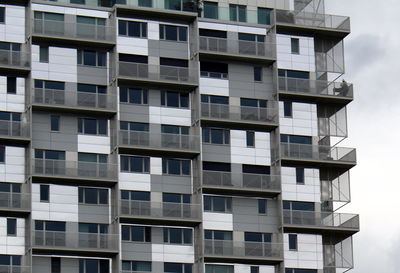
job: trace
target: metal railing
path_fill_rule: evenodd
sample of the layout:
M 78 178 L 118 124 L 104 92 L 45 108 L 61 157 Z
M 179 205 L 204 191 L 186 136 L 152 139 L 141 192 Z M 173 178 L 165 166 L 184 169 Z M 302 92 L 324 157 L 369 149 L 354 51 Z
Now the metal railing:
M 201 103 L 201 117 L 206 118 L 221 120 L 243 121 L 250 122 L 275 123 L 277 114 L 276 113 L 276 108 L 272 107 L 264 108 L 258 107 L 236 106 L 224 104 Z
M 57 0 L 57 2 L 61 3 L 72 4 L 76 4 L 89 7 L 111 7 L 115 4 L 115 0 L 85 0 L 80 3 L 75 0 L 76 1 L 70 0 Z M 41 0 L 39 1 L 54 2 L 54 0 L 53 0 Z
M 24 137 L 29 138 L 30 134 L 30 131 L 29 124 L 25 122 L 19 121 L 0 120 L 0 136 L 17 137 Z
M 310 27 L 314 27 L 328 29 L 346 31 L 350 31 L 350 18 L 346 16 L 339 16 L 335 15 L 321 14 L 309 12 L 297 12 L 286 10 L 276 10 L 276 20 L 277 24 L 286 24 L 300 26 Z
M 354 263 L 353 258 L 353 244 L 352 237 L 349 237 L 336 244 L 323 244 L 323 249 L 324 273 L 346 272 L 353 267 Z
M 219 53 L 227 53 L 235 55 L 244 56 L 256 56 L 266 58 L 274 58 L 276 45 L 271 43 L 242 40 L 237 40 L 220 38 L 200 36 L 199 39 L 199 44 L 200 50 Z
M 158 81 L 167 81 L 187 83 L 195 83 L 197 80 L 197 73 L 195 69 L 184 67 L 180 67 L 160 65 L 152 65 L 140 63 L 127 62 L 119 61 L 119 76 L 134 78 L 143 79 L 153 80 Z
M 37 159 L 33 159 L 33 164 L 32 171 L 34 175 L 57 176 L 76 178 L 82 179 L 86 178 L 90 179 L 109 180 L 117 180 L 118 169 L 116 164 L 75 161 L 58 160 L 46 159 L 39 159 L 35 158 Z
M 49 89 L 34 88 L 34 93 L 32 97 L 32 104 L 40 104 L 56 106 L 79 107 L 86 107 L 103 110 L 107 110 L 116 109 L 117 99 L 115 95 L 96 93 L 67 91 L 63 90 Z
M 55 231 L 35 230 L 32 235 L 32 243 L 34 247 L 39 247 L 61 249 L 82 249 L 82 248 L 98 250 L 118 250 L 118 241 L 119 239 L 117 234 L 93 233 L 75 233 Z
M 279 92 L 286 92 L 303 94 L 312 95 L 322 95 L 338 97 L 343 98 L 353 98 L 353 86 L 351 83 L 337 82 L 331 82 L 320 80 L 300 79 L 296 78 L 284 77 L 279 77 Z
M 171 149 L 180 150 L 195 151 L 199 151 L 199 136 L 192 135 L 174 134 L 162 133 L 160 134 L 149 132 L 138 131 L 120 130 L 120 145 L 124 145 L 128 146 L 139 147 L 155 148 L 160 149 Z
M 10 265 L 0 265 L 0 273 L 31 273 L 31 267 L 29 266 Z
M 0 50 L 0 66 L 2 65 L 15 67 L 22 68 L 29 68 L 30 66 L 30 55 L 28 52 L 20 51 Z
M 159 202 L 144 201 L 134 200 L 120 200 L 120 210 L 121 215 L 128 216 L 150 217 L 157 218 L 169 218 L 185 220 L 200 220 L 201 208 L 199 204 L 181 203 Z
M 340 213 L 326 212 L 304 211 L 298 210 L 283 210 L 284 225 L 309 226 L 319 227 L 351 229 L 358 230 L 359 228 L 359 215 L 355 214 Z
M 235 174 L 228 172 L 215 171 L 203 170 L 203 185 L 217 187 L 230 188 L 234 189 L 255 190 L 267 191 L 270 190 L 280 190 L 280 176 L 276 175 L 241 173 Z
M 261 258 L 282 259 L 283 255 L 283 248 L 282 244 L 278 243 L 256 242 L 235 241 L 229 240 L 220 240 L 204 239 L 204 256 L 217 256 L 236 257 L 240 258 L 244 257 L 251 258 Z
M 29 210 L 30 208 L 30 194 L 25 193 L 7 192 L 0 192 L 0 208 L 13 209 L 22 209 Z
M 72 23 L 63 21 L 49 20 L 37 19 L 33 19 L 33 33 L 39 35 L 44 35 L 77 39 L 88 40 L 94 40 L 104 42 L 110 42 L 115 40 L 113 35 L 114 31 L 114 28 L 110 26 L 93 24 L 77 23 Z
M 356 151 L 354 148 L 338 147 L 333 147 L 327 146 L 306 144 L 288 143 L 281 143 L 281 157 L 285 158 L 298 159 L 325 161 L 337 162 L 341 162 L 356 163 Z

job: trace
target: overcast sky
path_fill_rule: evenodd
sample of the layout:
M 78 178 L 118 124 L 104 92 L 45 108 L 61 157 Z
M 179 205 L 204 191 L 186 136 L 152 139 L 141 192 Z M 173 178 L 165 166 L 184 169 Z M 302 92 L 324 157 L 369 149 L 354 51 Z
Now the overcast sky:
M 400 138 L 400 35 L 399 31 L 400 21 L 399 11 L 400 7 L 400 1 L 396 0 L 371 1 L 365 0 L 325 0 L 327 13 L 351 16 L 352 33 L 345 39 L 346 74 L 344 79 L 355 84 L 355 99 L 348 108 L 349 136 L 344 145 L 357 148 L 358 166 L 351 170 L 352 203 L 345 207 L 344 211 L 359 213 L 361 217 L 361 232 L 354 236 L 354 250 L 355 268 L 351 273 L 400 273 L 400 179 L 395 170 L 400 168 L 400 147 L 397 143 Z

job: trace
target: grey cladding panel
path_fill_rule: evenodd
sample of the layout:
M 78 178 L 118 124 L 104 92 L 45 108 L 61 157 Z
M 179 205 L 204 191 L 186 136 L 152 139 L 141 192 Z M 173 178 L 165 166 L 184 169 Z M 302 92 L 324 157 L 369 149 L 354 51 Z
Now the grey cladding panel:
M 151 175 L 151 191 L 158 192 L 180 193 L 185 194 L 191 194 L 192 190 L 191 177 L 187 176 L 164 175 L 160 176 L 161 175 Z
M 79 222 L 94 223 L 109 223 L 109 206 L 105 205 L 89 205 L 79 204 L 78 208 L 78 212 Z
M 77 70 L 78 82 L 81 83 L 85 83 L 101 85 L 107 85 L 108 83 L 108 71 L 106 68 L 96 67 L 84 66 L 78 65 Z
M 158 40 L 149 40 L 149 56 L 160 57 L 173 58 L 184 59 L 188 59 L 188 43 L 183 42 L 179 42 Z
M 225 162 L 230 162 L 231 158 L 230 151 L 230 145 L 220 145 L 204 144 L 202 145 L 203 161 Z
M 149 107 L 146 105 L 138 105 L 132 104 L 120 103 L 120 120 L 127 121 L 139 122 L 143 122 L 148 123 L 149 121 Z
M 147 261 L 151 261 L 152 259 L 152 250 L 151 243 L 141 243 L 143 244 L 138 243 L 122 241 L 121 246 L 121 259 L 124 260 L 130 260 Z

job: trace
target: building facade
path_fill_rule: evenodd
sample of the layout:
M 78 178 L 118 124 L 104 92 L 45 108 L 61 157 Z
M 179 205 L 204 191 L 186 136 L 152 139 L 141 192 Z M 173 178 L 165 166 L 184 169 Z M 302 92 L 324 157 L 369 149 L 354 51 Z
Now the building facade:
M 337 212 L 350 201 L 349 171 L 356 163 L 356 150 L 336 145 L 347 136 L 347 104 L 353 100 L 353 86 L 344 80 L 344 55 L 343 40 L 350 32 L 350 19 L 346 17 L 325 14 L 323 0 L 208 1 L 162 0 L 4 0 L 0 7 L 0 273 L 128 273 L 132 272 L 177 273 L 334 273 L 347 271 L 353 267 L 352 235 L 359 230 L 359 215 Z

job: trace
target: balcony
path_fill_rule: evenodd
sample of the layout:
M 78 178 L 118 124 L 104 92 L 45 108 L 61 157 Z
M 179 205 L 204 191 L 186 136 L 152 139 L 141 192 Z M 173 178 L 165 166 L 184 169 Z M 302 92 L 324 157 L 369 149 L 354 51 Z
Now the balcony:
M 150 132 L 137 131 L 119 130 L 120 140 L 119 147 L 127 149 L 138 149 L 153 150 L 153 149 L 165 151 L 175 152 L 194 153 L 196 154 L 200 152 L 199 136 L 191 135 L 175 134 L 163 133 L 159 134 Z
M 6 72 L 14 71 L 15 72 L 20 72 L 24 74 L 29 73 L 30 69 L 30 52 L 20 51 L 0 50 L 0 70 Z
M 281 159 L 287 161 L 304 161 L 316 163 L 327 164 L 335 166 L 341 166 L 345 167 L 348 166 L 353 167 L 356 163 L 356 151 L 354 148 L 336 147 L 317 145 L 306 144 L 286 143 L 281 143 Z
M 82 162 L 78 161 L 55 160 L 51 159 L 39 159 L 35 158 L 37 159 L 33 159 L 32 174 L 34 176 L 42 178 L 54 179 L 55 178 L 59 179 L 78 180 L 89 180 L 109 182 L 116 182 L 117 180 L 118 170 L 117 165 L 109 163 Z
M 279 77 L 278 81 L 280 96 L 284 98 L 289 98 L 293 99 L 302 98 L 308 98 L 312 101 L 325 101 L 330 102 L 334 101 L 347 103 L 353 99 L 353 86 L 351 83 L 339 82 L 331 82 L 320 80 L 301 79 L 297 78 Z
M 324 273 L 329 273 L 346 272 L 353 268 L 354 263 L 353 258 L 353 245 L 352 236 L 339 242 L 330 242 L 330 244 L 323 244 L 324 266 Z
M 29 212 L 31 207 L 30 194 L 25 193 L 13 192 L 0 192 L 0 210 L 3 210 L 13 212 Z M 2 272 L 1 269 L 0 272 Z
M 259 174 L 243 173 L 233 173 L 227 172 L 215 171 L 203 170 L 203 188 L 216 189 L 220 189 L 224 191 L 228 190 L 233 191 L 256 192 L 260 194 L 263 193 L 267 193 L 278 194 L 280 191 L 280 176 L 276 175 Z
M 102 112 L 116 112 L 117 98 L 115 95 L 98 93 L 81 92 L 67 91 L 63 90 L 47 89 L 35 88 L 33 91 L 32 101 L 32 105 L 37 108 L 43 108 L 45 109 L 56 108 L 60 110 L 65 109 L 63 110 L 70 111 L 75 110 L 86 111 L 92 113 L 95 111 Z
M 196 223 L 201 221 L 201 207 L 199 204 L 181 203 L 157 202 L 146 201 L 128 200 L 120 200 L 120 209 L 121 217 L 135 218 L 140 219 L 163 221 L 180 221 L 191 222 Z
M 354 214 L 327 212 L 304 211 L 298 210 L 283 210 L 283 221 L 285 228 L 306 229 L 312 229 L 333 230 L 347 232 L 352 234 L 359 231 L 359 215 Z
M 0 265 L 0 272 L 3 273 L 31 273 L 32 268 L 31 266 L 27 266 L 11 265 Z
M 321 14 L 309 12 L 300 12 L 285 10 L 276 10 L 276 22 L 278 30 L 279 31 L 287 29 L 291 27 L 301 28 L 305 30 L 313 31 L 318 33 L 338 36 L 343 38 L 350 33 L 350 18 L 345 16 L 330 15 L 326 14 Z
M 230 7 L 223 7 L 219 6 L 215 11 L 206 15 L 204 9 L 201 16 L 203 21 L 211 21 L 215 22 L 215 20 L 229 21 L 233 22 L 237 24 L 241 24 L 248 23 L 253 25 L 258 24 L 270 27 L 271 24 L 273 24 L 272 16 L 266 16 L 267 18 L 260 17 L 257 10 L 253 10 L 247 9 L 242 14 L 235 14 L 238 16 L 231 16 L 231 12 Z M 249 2 L 243 2 L 243 5 L 245 5 Z M 271 14 L 272 15 L 272 11 Z
M 25 143 L 30 141 L 30 127 L 29 123 L 21 121 L 0 120 L 0 139 L 1 139 L 7 142 L 14 143 L 18 142 Z
M 91 251 L 98 252 L 118 252 L 118 244 L 119 238 L 118 234 L 92 233 L 75 233 L 54 231 L 36 230 L 32 234 L 32 242 L 33 248 L 40 249 L 44 249 L 53 251 L 56 250 L 67 250 L 79 252 L 87 252 Z
M 249 260 L 266 260 L 279 262 L 279 261 L 283 260 L 283 245 L 278 243 L 251 242 L 239 241 L 224 240 L 220 240 L 204 239 L 204 256 L 207 257 L 226 259 Z
M 161 65 L 152 65 L 140 63 L 127 62 L 119 61 L 119 78 L 123 80 L 130 81 L 137 81 L 141 82 L 145 84 L 152 84 L 170 86 L 176 86 L 180 87 L 185 86 L 193 88 L 198 85 L 198 79 L 197 70 L 185 67 L 180 67 Z
M 211 37 L 207 37 L 201 36 L 199 39 L 199 46 L 201 53 L 205 53 L 214 57 L 228 59 L 257 59 L 266 61 L 271 62 L 276 59 L 276 45 L 271 43 L 251 41 L 241 40 L 233 40 L 228 39 Z
M 267 108 L 254 107 L 242 106 L 238 106 L 223 104 L 205 103 L 201 103 L 201 116 L 202 120 L 211 123 L 221 122 L 226 123 L 237 123 L 241 126 L 250 125 L 263 127 L 265 130 L 265 126 L 277 127 L 276 116 L 277 118 L 277 112 L 276 108 L 269 107 Z
M 74 22 L 70 23 L 70 22 L 51 20 L 37 19 L 33 19 L 33 26 L 32 35 L 34 36 L 34 40 L 39 39 L 51 41 L 54 43 L 54 39 L 58 39 L 75 44 L 83 44 L 95 46 L 95 45 L 112 47 L 115 43 L 115 28 L 113 27 L 104 25 L 88 24 Z

